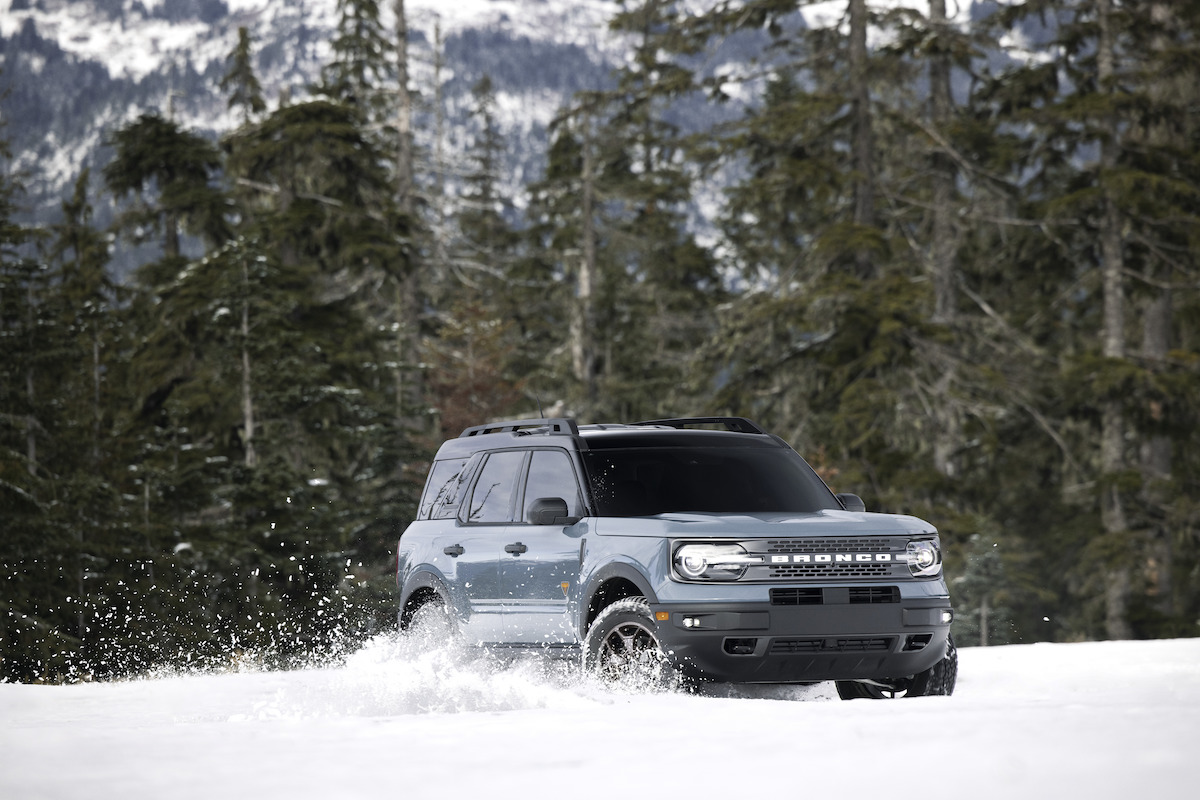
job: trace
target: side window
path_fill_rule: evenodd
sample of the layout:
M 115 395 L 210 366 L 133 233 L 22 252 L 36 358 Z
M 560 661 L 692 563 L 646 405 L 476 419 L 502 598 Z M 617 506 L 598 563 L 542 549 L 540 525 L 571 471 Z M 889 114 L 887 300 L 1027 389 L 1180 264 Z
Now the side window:
M 462 458 L 437 461 L 433 464 L 418 514 L 418 519 L 443 519 L 453 517 L 457 507 L 461 487 L 466 475 L 465 469 L 470 459 Z
M 574 470 L 566 453 L 553 450 L 533 450 L 524 497 L 525 508 L 521 516 L 522 520 L 527 520 L 530 506 L 536 499 L 555 497 L 563 499 L 567 503 L 569 516 L 583 516 L 582 504 Z
M 491 453 L 484 464 L 479 479 L 475 482 L 466 517 L 467 522 L 510 522 L 512 517 L 513 498 L 526 453 L 521 451 Z

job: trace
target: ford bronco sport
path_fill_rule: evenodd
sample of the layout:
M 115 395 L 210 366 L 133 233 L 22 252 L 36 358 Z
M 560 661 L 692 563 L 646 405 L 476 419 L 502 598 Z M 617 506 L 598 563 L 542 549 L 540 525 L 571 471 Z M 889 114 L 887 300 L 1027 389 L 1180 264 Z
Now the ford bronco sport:
M 915 517 L 871 513 L 854 494 L 834 494 L 803 459 L 782 440 L 743 418 L 709 417 L 581 426 L 571 419 L 520 420 L 473 427 L 441 446 L 430 470 L 417 517 L 401 536 L 398 548 L 399 622 L 402 632 L 434 621 L 470 642 L 495 648 L 536 649 L 581 656 L 585 666 L 603 676 L 649 667 L 696 679 L 731 682 L 804 683 L 834 680 L 841 698 L 951 694 L 958 660 L 950 633 L 952 613 L 936 530 Z

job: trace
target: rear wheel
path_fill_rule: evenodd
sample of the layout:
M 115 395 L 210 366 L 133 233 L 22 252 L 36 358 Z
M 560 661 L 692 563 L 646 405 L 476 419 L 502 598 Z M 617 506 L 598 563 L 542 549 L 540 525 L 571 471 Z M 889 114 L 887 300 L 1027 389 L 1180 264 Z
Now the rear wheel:
M 457 627 L 448 606 L 440 595 L 430 594 L 407 615 L 407 623 L 402 627 L 405 638 L 426 647 L 434 647 L 447 644 L 456 637 Z
M 836 681 L 838 696 L 845 700 L 858 698 L 879 699 L 887 699 L 899 697 L 947 696 L 952 694 L 956 684 L 958 661 L 956 648 L 952 636 L 948 636 L 945 656 L 932 667 L 919 673 L 902 678 L 883 680 L 878 682 L 844 681 Z

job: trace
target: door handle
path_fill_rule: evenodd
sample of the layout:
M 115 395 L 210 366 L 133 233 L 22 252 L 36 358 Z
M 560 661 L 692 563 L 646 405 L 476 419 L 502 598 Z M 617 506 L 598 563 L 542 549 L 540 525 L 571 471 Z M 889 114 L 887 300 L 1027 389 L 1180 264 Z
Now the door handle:
M 527 546 L 520 542 L 505 545 L 505 552 L 515 555 L 519 555 L 527 552 Z
M 443 551 L 446 555 L 453 557 L 461 556 L 465 551 L 463 547 L 459 544 L 455 544 L 450 546 L 445 547 Z

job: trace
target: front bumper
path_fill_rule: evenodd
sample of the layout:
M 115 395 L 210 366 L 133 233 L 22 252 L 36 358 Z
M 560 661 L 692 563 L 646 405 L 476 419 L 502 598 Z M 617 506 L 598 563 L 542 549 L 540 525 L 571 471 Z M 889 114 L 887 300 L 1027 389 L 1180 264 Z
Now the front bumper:
M 755 683 L 817 682 L 826 680 L 881 679 L 908 676 L 930 668 L 944 656 L 950 627 L 951 607 L 947 597 L 906 598 L 897 602 L 855 604 L 840 601 L 845 597 L 829 589 L 822 604 L 794 606 L 766 603 L 651 603 L 661 645 L 687 674 L 708 680 Z

